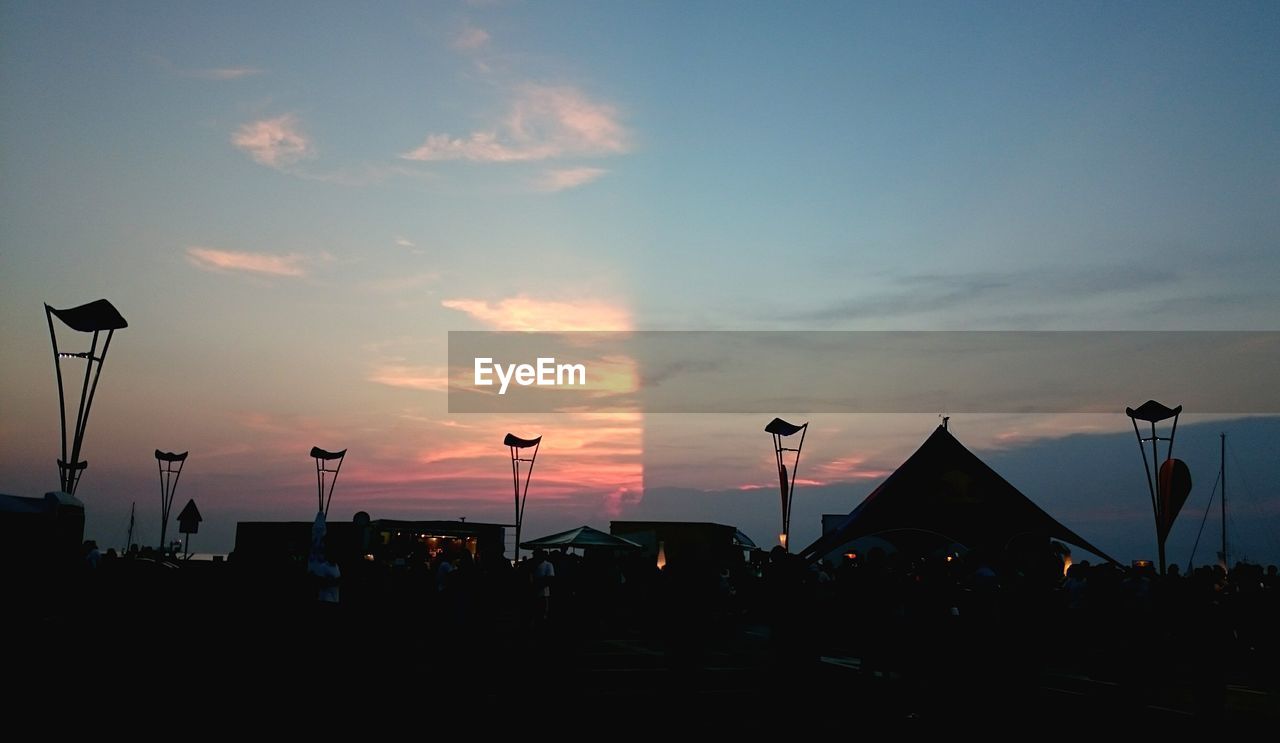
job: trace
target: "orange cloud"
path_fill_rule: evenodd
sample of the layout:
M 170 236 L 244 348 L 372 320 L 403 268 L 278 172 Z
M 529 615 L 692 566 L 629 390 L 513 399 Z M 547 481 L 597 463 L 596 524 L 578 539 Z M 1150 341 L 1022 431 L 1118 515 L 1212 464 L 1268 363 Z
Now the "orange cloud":
M 392 364 L 378 366 L 367 378 L 369 381 L 394 387 L 428 391 L 447 391 L 447 369 L 440 367 L 427 367 Z
M 513 420 L 505 416 L 485 415 L 467 419 L 465 426 L 449 419 L 415 418 L 411 420 L 372 410 L 345 417 L 284 415 L 258 411 L 233 412 L 225 419 L 232 425 L 200 451 L 203 458 L 217 451 L 228 467 L 234 454 L 252 452 L 253 482 L 270 490 L 270 504 L 246 501 L 247 494 L 236 495 L 249 510 L 269 508 L 301 520 L 313 514 L 316 501 L 314 465 L 306 454 L 312 445 L 349 449 L 334 493 L 334 510 L 344 518 L 358 510 L 368 510 L 381 518 L 455 518 L 461 513 L 500 522 L 512 519 L 512 484 L 508 450 L 501 442 L 508 431 L 524 436 L 544 436 L 530 488 L 528 512 L 563 529 L 579 524 L 581 520 L 558 522 L 562 514 L 616 514 L 623 505 L 639 500 L 643 491 L 642 418 L 636 414 L 568 414 Z
M 304 264 L 306 257 L 299 254 L 280 255 L 223 250 L 194 246 L 187 249 L 187 255 L 192 264 L 202 269 L 218 271 L 240 271 L 265 275 L 289 277 L 300 277 L 306 274 Z
M 632 328 L 631 314 L 621 307 L 594 300 L 576 301 L 539 300 L 521 294 L 494 303 L 473 299 L 451 299 L 442 301 L 442 306 L 460 311 L 497 330 L 518 331 L 624 331 Z
M 422 509 L 428 510 L 457 499 L 506 507 L 512 498 L 510 462 L 501 438 L 508 430 L 522 436 L 544 436 L 530 490 L 530 508 L 543 508 L 553 503 L 578 504 L 614 513 L 620 504 L 638 501 L 643 490 L 640 416 L 632 414 L 562 416 L 540 421 L 522 421 L 515 425 L 491 415 L 466 427 L 431 423 L 406 439 L 403 433 L 350 444 L 360 455 L 343 468 L 343 477 L 349 492 L 361 492 L 363 497 L 400 493 L 418 493 Z

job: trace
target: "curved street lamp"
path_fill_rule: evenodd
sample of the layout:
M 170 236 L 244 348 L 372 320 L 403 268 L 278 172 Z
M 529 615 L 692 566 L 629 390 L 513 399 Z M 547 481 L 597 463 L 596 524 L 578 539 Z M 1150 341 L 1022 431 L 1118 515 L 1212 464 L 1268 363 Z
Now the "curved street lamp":
M 154 455 L 156 459 L 160 478 L 161 491 L 162 521 L 160 546 L 162 555 L 166 553 L 168 546 L 166 540 L 168 523 L 176 489 L 184 464 L 189 452 L 176 453 L 163 451 L 156 449 Z
M 318 513 L 327 519 L 327 515 L 331 501 L 334 487 L 347 450 L 332 452 L 313 446 L 309 455 L 315 459 L 318 491 Z M 327 496 L 324 483 L 326 474 L 332 474 L 332 478 L 329 482 Z M 336 466 L 332 469 L 328 469 L 328 463 L 337 461 Z
M 1126 408 L 1125 412 L 1132 421 L 1141 454 L 1147 479 L 1156 527 L 1160 575 L 1164 575 L 1166 569 L 1165 542 L 1174 520 L 1191 489 L 1190 473 L 1185 463 L 1172 458 L 1172 454 L 1178 419 L 1183 407 L 1170 408 L 1153 400 L 1149 400 L 1136 408 Z M 1168 437 L 1158 436 L 1156 424 L 1172 418 L 1172 426 Z M 1150 425 L 1150 435 L 1145 438 L 1137 425 L 1140 420 Z M 1164 462 L 1160 460 L 1158 446 L 1159 441 L 1167 442 Z M 1151 445 L 1152 459 L 1148 462 L 1145 445 L 1149 441 Z
M 520 547 L 520 538 L 525 504 L 532 472 L 541 441 L 541 436 L 530 439 L 524 439 L 507 432 L 503 442 L 509 449 L 510 453 L 512 470 L 515 507 L 515 535 L 514 562 L 518 563 Z M 529 464 L 526 471 L 522 490 L 520 480 L 520 466 L 521 462 Z M 534 451 L 527 458 L 523 456 L 525 450 L 530 448 Z
M 74 495 L 80 478 L 87 466 L 80 458 L 88 417 L 105 358 L 115 330 L 127 327 L 127 322 L 113 305 L 105 299 L 99 300 L 73 308 L 58 310 L 45 303 L 46 316 L 51 339 L 59 397 L 61 436 L 61 457 L 57 460 L 61 491 Z M 67 410 L 62 369 L 63 360 L 70 358 L 84 359 L 86 364 L 73 432 L 68 438 Z M 88 351 L 78 352 L 60 351 L 54 321 L 55 316 L 70 329 L 83 333 L 92 333 Z M 106 334 L 100 353 L 98 347 L 99 339 L 104 330 Z
M 795 478 L 801 451 L 809 422 L 799 425 L 792 424 L 780 418 L 774 418 L 764 429 L 772 435 L 781 494 L 782 528 L 780 539 L 783 547 L 789 552 L 789 536 L 792 500 L 794 492 Z M 800 432 L 799 444 L 794 448 L 784 446 L 784 439 L 792 436 Z M 785 462 L 785 452 L 793 452 L 795 456 L 789 472 Z

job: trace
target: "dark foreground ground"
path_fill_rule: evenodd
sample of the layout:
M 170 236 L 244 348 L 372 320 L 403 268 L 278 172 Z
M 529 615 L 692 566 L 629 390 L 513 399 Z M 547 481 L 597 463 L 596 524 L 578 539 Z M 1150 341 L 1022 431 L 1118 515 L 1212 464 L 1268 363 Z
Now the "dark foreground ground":
M 996 719 L 1085 723 L 1118 721 L 1273 722 L 1280 717 L 1274 669 L 1250 669 L 1183 648 L 1154 649 L 1135 641 L 1142 627 L 1113 626 L 1116 642 L 1090 648 L 1052 636 L 1060 627 L 1006 622 L 960 628 L 959 624 L 879 623 L 839 616 L 833 607 L 802 599 L 764 609 L 675 589 L 630 596 L 553 596 L 545 620 L 535 597 L 520 584 L 490 591 L 346 583 L 339 605 L 315 602 L 314 587 L 298 575 L 248 573 L 225 564 L 164 568 L 154 564 L 97 576 L 65 578 L 57 589 L 18 580 L 4 613 L 7 697 L 11 714 L 28 703 L 90 706 L 133 719 L 285 719 L 302 714 L 354 715 L 429 726 L 446 722 L 504 726 L 532 716 L 561 722 L 599 720 L 631 727 L 788 725 L 838 727 L 861 723 L 926 721 L 971 725 Z

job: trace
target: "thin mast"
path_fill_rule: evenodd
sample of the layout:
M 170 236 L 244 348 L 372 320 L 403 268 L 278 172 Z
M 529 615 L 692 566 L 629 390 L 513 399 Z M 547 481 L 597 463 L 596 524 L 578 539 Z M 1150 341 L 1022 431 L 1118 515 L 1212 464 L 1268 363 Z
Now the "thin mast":
M 1220 468 L 1222 480 L 1221 515 L 1222 517 L 1221 536 L 1224 567 L 1224 572 L 1230 570 L 1230 565 L 1228 555 L 1227 520 L 1227 505 L 1225 459 L 1225 433 L 1220 433 L 1221 442 L 1220 455 Z
M 133 537 L 135 526 L 136 500 L 131 505 L 130 519 L 127 534 L 127 540 L 124 549 L 124 553 L 128 554 L 130 548 L 133 543 Z

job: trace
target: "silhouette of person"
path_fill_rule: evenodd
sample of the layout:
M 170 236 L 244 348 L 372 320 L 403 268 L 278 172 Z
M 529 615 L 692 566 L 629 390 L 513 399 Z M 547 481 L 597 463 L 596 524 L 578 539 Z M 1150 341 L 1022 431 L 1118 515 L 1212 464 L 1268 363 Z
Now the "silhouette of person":
M 551 596 L 551 586 L 556 576 L 556 570 L 544 551 L 538 550 L 534 555 L 532 575 L 537 603 L 539 619 L 546 621 L 549 617 L 549 600 Z

